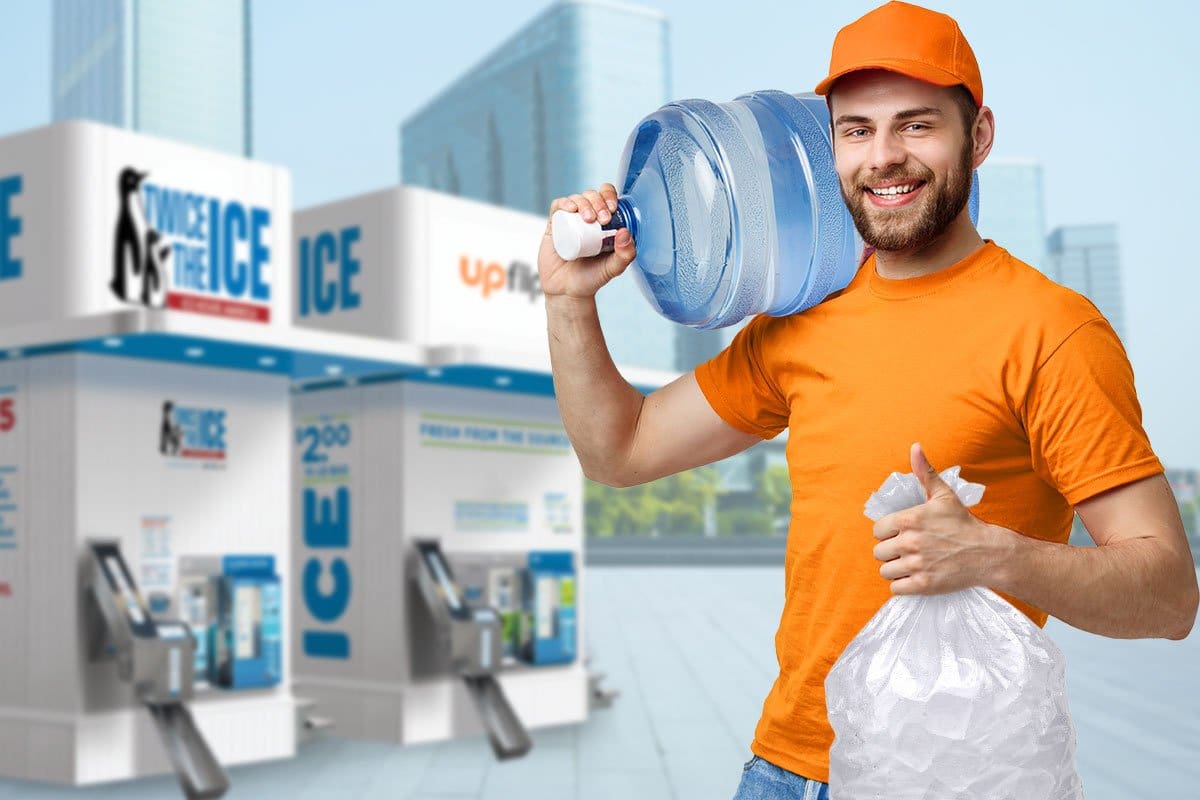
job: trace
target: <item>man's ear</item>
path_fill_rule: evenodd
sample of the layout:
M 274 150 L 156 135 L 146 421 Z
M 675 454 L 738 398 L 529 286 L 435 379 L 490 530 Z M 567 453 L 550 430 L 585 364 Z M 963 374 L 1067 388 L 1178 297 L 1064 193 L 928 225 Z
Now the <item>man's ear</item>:
M 995 122 L 992 110 L 986 105 L 980 108 L 973 126 L 973 168 L 978 168 L 984 161 L 992 148 L 994 142 Z

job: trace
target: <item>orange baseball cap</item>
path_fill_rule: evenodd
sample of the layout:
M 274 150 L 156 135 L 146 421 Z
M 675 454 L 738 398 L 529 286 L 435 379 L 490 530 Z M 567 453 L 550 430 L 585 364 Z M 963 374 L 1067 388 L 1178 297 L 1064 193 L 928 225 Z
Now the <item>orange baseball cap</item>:
M 979 106 L 983 105 L 983 86 L 979 67 L 973 51 L 955 20 L 948 15 L 897 0 L 893 0 L 871 11 L 838 31 L 832 50 L 829 75 L 817 85 L 814 92 L 826 96 L 836 80 L 851 72 L 864 69 L 884 69 L 941 86 L 965 85 Z

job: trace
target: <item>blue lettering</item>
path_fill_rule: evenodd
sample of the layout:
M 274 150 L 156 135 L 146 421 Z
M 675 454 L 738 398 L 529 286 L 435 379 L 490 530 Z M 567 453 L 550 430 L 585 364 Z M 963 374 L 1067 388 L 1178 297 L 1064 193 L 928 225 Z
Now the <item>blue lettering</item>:
M 185 407 L 175 407 L 173 414 L 175 423 L 182 428 L 194 428 L 196 425 L 196 420 L 197 410 Z
M 206 251 L 203 247 L 195 247 L 177 241 L 172 247 L 172 256 L 174 276 L 173 286 L 180 289 L 188 289 L 198 291 L 205 291 Z
M 193 224 L 189 225 L 189 238 L 195 239 L 201 241 L 207 238 L 208 222 L 205 212 L 205 197 L 200 195 L 189 194 L 189 208 Z
M 263 301 L 270 299 L 270 286 L 263 281 L 262 273 L 264 264 L 268 261 L 270 255 L 269 251 L 263 243 L 263 230 L 270 225 L 270 212 L 260 208 L 253 208 L 251 214 L 250 259 L 251 278 L 251 298 Z
M 419 427 L 420 433 L 424 436 L 441 439 L 456 439 L 461 437 L 461 429 L 457 426 L 446 425 L 422 422 Z
M 298 256 L 300 271 L 300 284 L 299 313 L 301 317 L 309 315 L 309 288 L 310 280 L 309 275 L 311 270 L 310 261 L 310 240 L 307 236 L 300 239 Z
M 22 273 L 22 261 L 12 256 L 12 240 L 22 232 L 22 219 L 11 211 L 11 198 L 22 193 L 22 179 L 19 174 L 0 179 L 0 280 L 6 280 L 20 278 Z
M 349 546 L 349 513 L 350 493 L 348 488 L 343 486 L 338 488 L 335 494 L 336 504 L 336 515 L 333 509 L 333 504 L 330 498 L 321 498 L 318 512 L 317 492 L 313 489 L 305 488 L 303 496 L 303 520 L 305 545 L 311 548 L 340 548 Z
M 331 233 L 325 231 L 317 237 L 314 249 L 314 304 L 318 313 L 326 314 L 333 310 L 336 304 L 337 296 L 337 282 L 325 279 L 325 264 L 337 262 L 337 241 Z
M 222 231 L 223 245 L 222 249 L 224 288 L 231 296 L 240 297 L 245 293 L 247 280 L 247 264 L 234 259 L 235 239 L 235 227 L 237 241 L 246 241 L 247 221 L 245 211 L 240 204 L 233 202 L 225 207 Z
M 360 271 L 360 262 L 351 254 L 351 248 L 361 239 L 361 231 L 358 226 L 343 229 L 341 233 L 341 306 L 342 310 L 360 307 L 360 295 L 352 289 L 351 283 L 353 279 Z
M 225 410 L 207 410 L 200 413 L 200 425 L 201 439 L 204 443 L 204 449 L 225 451 Z
M 265 240 L 270 229 L 271 215 L 269 209 L 245 206 L 235 201 L 223 206 L 219 199 L 145 183 L 143 194 L 147 223 L 161 235 L 173 237 L 172 247 L 174 288 L 233 297 L 246 297 L 259 302 L 270 301 L 270 285 L 266 277 L 271 251 Z M 243 242 L 248 259 L 235 258 Z M 5 211 L 4 195 L 0 191 L 0 213 Z M 4 253 L 5 239 L 0 235 L 0 255 Z M 189 247 L 180 239 L 185 239 L 195 243 Z M 6 231 L 0 223 L 0 234 Z
M 479 441 L 488 442 L 494 441 L 498 439 L 499 433 L 495 428 L 485 428 L 473 426 L 467 426 L 465 429 L 466 438 Z
M 353 251 L 355 246 L 361 239 L 361 227 L 354 226 L 342 229 L 337 235 L 331 231 L 325 231 L 316 235 L 315 240 L 305 237 L 300 240 L 298 256 L 300 265 L 299 316 L 308 316 L 312 309 L 321 314 L 328 314 L 336 309 L 345 310 L 361 307 L 361 295 L 354 285 L 355 278 L 361 273 L 361 263 Z M 337 273 L 335 277 L 327 277 L 327 266 L 336 265 Z
M 345 548 L 349 546 L 350 490 L 345 486 L 337 488 L 333 499 L 327 497 L 318 499 L 316 489 L 304 488 L 302 519 L 304 543 L 308 548 Z M 315 556 L 307 559 L 302 576 L 302 594 L 306 607 L 313 618 L 325 623 L 336 622 L 346 611 L 350 603 L 352 581 L 347 563 L 342 557 L 333 557 L 329 570 L 333 585 L 331 591 L 322 593 L 319 584 L 323 571 L 322 560 Z M 346 633 L 335 631 L 305 630 L 302 637 L 303 652 L 309 657 L 347 659 L 350 654 L 350 639 Z
M 350 573 L 345 561 L 337 557 L 332 563 L 330 572 L 334 585 L 330 593 L 321 593 L 319 586 L 322 569 L 320 561 L 316 558 L 310 558 L 306 563 L 303 575 L 303 592 L 306 606 L 314 618 L 324 622 L 333 622 L 342 616 L 349 604 L 351 585 Z
M 186 448 L 207 451 L 224 451 L 226 428 L 225 422 L 226 414 L 225 410 L 182 407 L 176 407 L 173 412 L 173 420 L 183 432 L 183 443 Z
M 204 209 L 205 198 L 201 195 L 163 188 L 150 184 L 145 184 L 143 188 L 147 220 L 150 226 L 162 234 L 202 241 L 206 236 L 206 219 Z
M 529 432 L 529 443 L 535 446 L 569 448 L 571 442 L 564 434 L 533 432 Z
M 349 659 L 350 655 L 350 640 L 346 634 L 338 632 L 316 631 L 305 631 L 303 635 L 303 650 L 306 656 L 321 658 Z
M 220 276 L 221 262 L 220 255 L 221 251 L 219 229 L 217 222 L 220 218 L 220 205 L 218 200 L 213 199 L 209 201 L 209 218 L 213 220 L 212 229 L 212 234 L 209 238 L 209 273 L 208 290 L 215 293 L 220 290 Z

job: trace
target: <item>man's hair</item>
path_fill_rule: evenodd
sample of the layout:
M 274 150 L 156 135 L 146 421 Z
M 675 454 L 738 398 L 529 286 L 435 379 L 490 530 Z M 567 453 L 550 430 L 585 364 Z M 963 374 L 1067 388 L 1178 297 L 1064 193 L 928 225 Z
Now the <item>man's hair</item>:
M 975 120 L 980 107 L 976 103 L 969 89 L 964 84 L 959 84 L 952 87 L 954 103 L 958 108 L 962 116 L 965 134 L 968 140 L 972 139 Z

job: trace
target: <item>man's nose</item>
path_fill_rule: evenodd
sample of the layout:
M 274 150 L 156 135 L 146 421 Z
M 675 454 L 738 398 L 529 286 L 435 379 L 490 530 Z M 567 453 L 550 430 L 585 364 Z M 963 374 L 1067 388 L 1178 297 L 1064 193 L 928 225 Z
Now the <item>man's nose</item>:
M 890 131 L 882 130 L 877 132 L 871 141 L 868 166 L 873 171 L 878 172 L 883 171 L 894 165 L 902 163 L 906 160 L 907 154 L 901 137 Z

